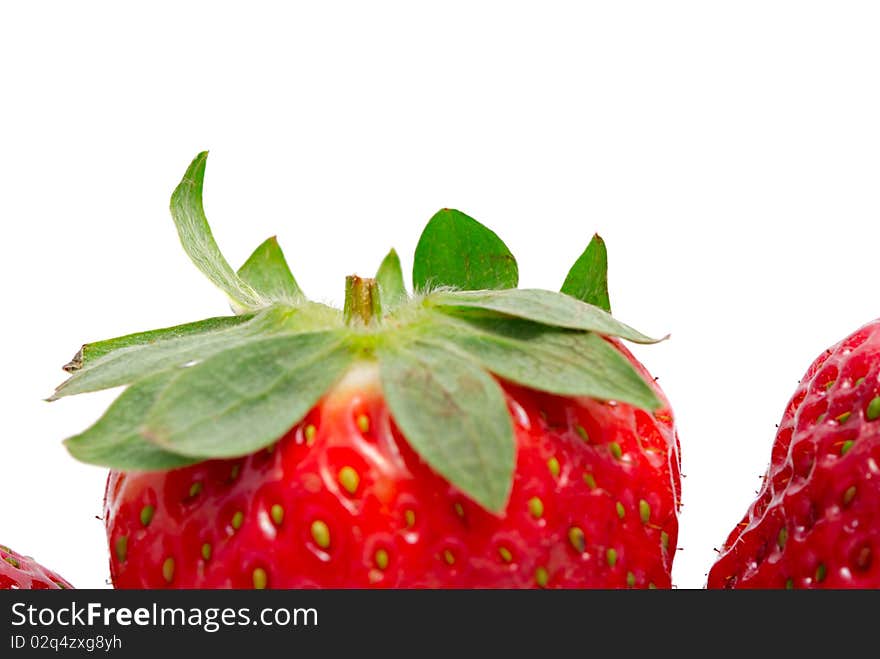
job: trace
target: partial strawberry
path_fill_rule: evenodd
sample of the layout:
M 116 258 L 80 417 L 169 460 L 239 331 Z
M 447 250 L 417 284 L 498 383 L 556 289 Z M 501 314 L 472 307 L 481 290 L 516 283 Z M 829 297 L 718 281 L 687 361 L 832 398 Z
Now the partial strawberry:
M 708 575 L 707 588 L 880 588 L 880 411 L 880 319 L 873 320 L 821 354 L 810 366 L 786 407 L 773 444 L 771 460 L 760 491 L 741 522 L 734 528 Z
M 517 262 L 496 234 L 461 212 L 444 208 L 429 221 L 417 245 L 413 270 L 414 295 L 407 293 L 396 252 L 388 253 L 374 280 L 348 276 L 343 311 L 306 300 L 274 239 L 264 242 L 237 272 L 230 269 L 213 240 L 201 205 L 206 153 L 197 156 L 172 197 L 172 212 L 184 247 L 198 267 L 230 296 L 236 315 L 85 345 L 66 369 L 72 374 L 53 398 L 127 384 L 127 388 L 95 425 L 65 443 L 79 460 L 111 467 L 104 502 L 114 586 L 142 588 L 467 587 L 670 587 L 680 493 L 678 445 L 672 414 L 661 389 L 620 341 L 655 342 L 612 317 L 608 309 L 605 246 L 597 236 L 572 269 L 560 293 L 518 288 Z
M 675 497 L 668 451 L 674 440 L 669 410 L 657 417 L 628 405 L 568 399 L 504 383 L 507 407 L 514 424 L 517 461 L 512 492 L 502 517 L 490 513 L 434 473 L 412 450 L 390 415 L 375 367 L 361 366 L 350 371 L 301 422 L 272 447 L 241 459 L 210 461 L 166 472 L 134 473 L 112 472 L 104 506 L 113 551 L 112 578 L 117 587 L 154 588 L 173 586 L 196 587 L 501 587 L 670 586 L 669 572 L 676 535 Z
M 24 556 L 15 552 L 7 546 L 0 545 L 0 590 L 57 589 L 69 589 L 74 587 L 53 571 L 47 569 L 28 556 Z

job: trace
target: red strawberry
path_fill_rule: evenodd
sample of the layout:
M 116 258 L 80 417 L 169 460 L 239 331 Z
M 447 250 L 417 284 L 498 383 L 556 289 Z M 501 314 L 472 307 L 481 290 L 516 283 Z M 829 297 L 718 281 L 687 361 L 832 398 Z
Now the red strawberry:
M 238 315 L 86 345 L 67 368 L 73 376 L 56 391 L 55 397 L 125 384 L 129 387 L 93 427 L 66 442 L 75 458 L 112 468 L 104 500 L 113 583 L 122 588 L 476 587 L 487 588 L 556 587 L 583 588 L 670 587 L 680 490 L 678 444 L 670 408 L 660 388 L 616 337 L 643 343 L 654 341 L 612 318 L 608 310 L 604 244 L 596 237 L 572 269 L 560 293 L 517 289 L 517 264 L 497 235 L 462 213 L 443 209 L 427 225 L 417 246 L 413 269 L 414 295 L 407 295 L 396 254 L 391 251 L 374 280 L 348 277 L 344 313 L 304 299 L 274 239 L 265 242 L 236 274 L 228 267 L 213 242 L 200 204 L 205 157 L 197 157 L 171 201 L 183 245 L 195 262 L 229 294 Z
M 216 460 L 166 472 L 110 474 L 105 509 L 114 585 L 125 588 L 196 587 L 531 587 L 667 587 L 677 532 L 676 512 L 677 462 L 672 418 L 667 408 L 653 415 L 628 405 L 559 397 L 505 384 L 508 407 L 516 427 L 517 465 L 512 493 L 503 517 L 487 512 L 431 471 L 412 450 L 390 417 L 374 368 L 355 369 L 274 447 L 238 460 Z
M 33 558 L 21 555 L 13 551 L 8 547 L 0 545 L 0 590 L 25 589 L 68 589 L 72 587 L 69 583 L 57 574 L 37 563 Z
M 810 366 L 786 408 L 773 445 L 771 461 L 760 492 L 739 525 L 732 532 L 708 576 L 708 588 L 880 588 L 880 412 L 880 319 L 869 323 L 821 354 Z

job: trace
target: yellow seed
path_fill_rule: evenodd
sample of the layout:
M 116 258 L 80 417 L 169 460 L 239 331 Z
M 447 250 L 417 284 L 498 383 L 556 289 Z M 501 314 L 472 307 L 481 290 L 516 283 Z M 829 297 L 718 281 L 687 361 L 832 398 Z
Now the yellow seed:
M 635 585 L 635 577 L 634 573 L 630 571 L 630 572 L 627 573 L 626 582 L 628 587 L 633 588 Z
M 252 577 L 254 589 L 261 590 L 265 589 L 267 587 L 268 577 L 266 571 L 262 568 L 256 568 L 253 572 Z
M 537 586 L 544 589 L 547 585 L 549 577 L 547 570 L 542 565 L 536 569 L 535 574 L 535 579 Z
M 270 510 L 270 515 L 275 525 L 279 526 L 282 524 L 284 517 L 284 508 L 279 504 L 273 504 Z
M 353 495 L 358 489 L 360 478 L 356 470 L 349 466 L 343 466 L 338 473 L 338 480 L 340 484 L 348 493 Z
M 321 520 L 315 520 L 311 525 L 311 534 L 314 541 L 320 548 L 327 549 L 330 544 L 330 532 L 326 523 Z
M 845 505 L 848 505 L 852 501 L 856 494 L 856 486 L 851 486 L 845 491 L 843 499 Z
M 233 516 L 231 522 L 233 529 L 238 530 L 242 526 L 244 518 L 244 513 L 241 511 L 237 511 Z
M 543 514 L 544 510 L 543 503 L 540 498 L 536 497 L 532 497 L 528 502 L 528 507 L 529 511 L 533 517 L 537 518 L 541 518 Z
M 163 562 L 162 569 L 162 573 L 163 577 L 167 583 L 171 583 L 174 577 L 175 569 L 175 562 L 173 558 L 169 557 Z
M 367 415 L 363 414 L 359 414 L 356 420 L 357 425 L 360 431 L 364 433 L 368 432 L 370 428 L 370 421 Z
M 609 548 L 606 553 L 606 558 L 609 566 L 614 567 L 617 561 L 617 551 L 613 548 Z
M 404 517 L 407 528 L 412 528 L 415 523 L 415 511 L 408 509 L 404 513 Z
M 619 460 L 622 456 L 622 449 L 619 443 L 615 442 L 610 442 L 609 447 L 610 451 L 614 458 Z
M 205 543 L 202 545 L 201 552 L 202 558 L 206 561 L 210 560 L 212 553 L 212 547 L 210 543 Z
M 115 550 L 117 558 L 119 562 L 123 562 L 127 559 L 128 536 L 120 536 L 117 540 L 115 544 Z
M 140 520 L 143 526 L 148 526 L 151 522 L 153 518 L 155 510 L 154 506 L 150 505 L 147 505 L 142 508 L 140 515 Z
M 787 540 L 788 532 L 786 528 L 782 527 L 779 531 L 777 537 L 777 544 L 780 549 L 784 548 Z
M 385 570 L 387 568 L 389 561 L 389 555 L 385 549 L 379 549 L 375 552 L 374 559 L 375 563 L 377 567 L 381 570 Z
M 237 479 L 240 473 L 241 465 L 237 463 L 237 464 L 233 465 L 230 471 L 229 481 L 233 481 Z
M 649 504 L 646 500 L 642 499 L 639 502 L 639 510 L 640 518 L 643 524 L 647 524 L 650 518 L 651 509 Z
M 584 482 L 588 487 L 592 489 L 596 488 L 596 482 L 594 476 L 588 472 L 584 472 L 583 477 Z
M 616 511 L 619 518 L 622 519 L 625 517 L 625 509 L 622 503 L 618 501 L 615 506 L 616 507 Z
M 580 425 L 575 425 L 575 429 L 577 433 L 584 442 L 589 443 L 590 439 L 588 434 L 584 427 Z
M 464 516 L 464 510 L 462 505 L 460 502 L 456 502 L 453 506 L 455 513 L 459 518 L 463 518 Z
M 583 553 L 585 550 L 585 535 L 582 529 L 578 527 L 572 527 L 569 529 L 568 536 L 569 540 L 574 549 L 579 553 Z
M 668 550 L 669 546 L 669 537 L 667 532 L 661 531 L 660 537 L 663 550 Z
M 547 462 L 548 468 L 553 478 L 558 478 L 560 471 L 560 463 L 556 457 L 551 457 Z
M 444 559 L 447 564 L 451 566 L 455 563 L 455 557 L 451 550 L 447 549 L 443 553 Z
M 314 443 L 317 431 L 315 426 L 312 424 L 308 424 L 304 430 L 304 434 L 307 446 L 312 446 Z
M 191 486 L 189 492 L 189 497 L 192 498 L 196 497 L 203 489 L 203 484 L 199 481 L 195 481 Z
M 502 560 L 507 563 L 511 562 L 512 558 L 512 554 L 511 554 L 510 550 L 502 546 L 498 550 Z

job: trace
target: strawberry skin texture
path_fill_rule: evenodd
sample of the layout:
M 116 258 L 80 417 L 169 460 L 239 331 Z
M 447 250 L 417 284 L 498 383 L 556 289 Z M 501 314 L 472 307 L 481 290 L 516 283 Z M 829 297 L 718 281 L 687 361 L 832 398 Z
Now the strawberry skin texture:
M 417 457 L 391 419 L 373 368 L 356 368 L 274 446 L 238 460 L 214 460 L 165 472 L 111 472 L 107 483 L 105 509 L 113 584 L 118 588 L 582 588 L 671 587 L 670 571 L 677 539 L 680 492 L 679 446 L 670 407 L 655 383 L 664 408 L 652 414 L 624 404 L 558 397 L 502 382 L 515 428 L 516 466 L 511 496 L 502 516 L 491 514 L 461 494 Z M 619 342 L 612 341 L 651 383 L 651 376 Z
M 24 590 L 37 589 L 67 589 L 74 588 L 67 581 L 54 572 L 37 563 L 33 558 L 18 554 L 6 546 L 0 544 L 0 590 L 7 590 L 20 589 Z
M 880 588 L 880 447 L 880 319 L 872 321 L 820 355 L 809 368 L 787 406 L 773 444 L 771 462 L 760 492 L 741 522 L 729 536 L 720 555 L 708 574 L 707 588 Z

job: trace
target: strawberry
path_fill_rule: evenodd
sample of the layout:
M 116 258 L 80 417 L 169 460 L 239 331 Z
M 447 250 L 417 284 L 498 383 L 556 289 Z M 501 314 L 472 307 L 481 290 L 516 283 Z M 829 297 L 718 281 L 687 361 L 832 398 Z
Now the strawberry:
M 39 564 L 31 557 L 20 555 L 4 545 L 0 545 L 0 590 L 25 589 L 68 589 L 73 587 L 69 583 L 57 574 Z
M 867 324 L 818 356 L 809 368 L 786 407 L 773 444 L 770 464 L 759 492 L 741 522 L 733 529 L 708 575 L 707 588 L 880 588 L 880 379 L 880 318 Z
M 165 472 L 110 474 L 105 504 L 109 540 L 114 548 L 112 575 L 116 587 L 156 588 L 168 586 L 241 588 L 268 584 L 277 587 L 491 587 L 669 586 L 669 541 L 675 541 L 675 505 L 669 461 L 673 432 L 669 412 L 657 418 L 631 406 L 565 398 L 505 384 L 506 403 L 515 426 L 517 464 L 512 492 L 503 517 L 494 516 L 449 485 L 420 460 L 394 423 L 382 395 L 376 369 L 365 367 L 352 371 L 299 423 L 270 449 L 237 460 L 216 460 Z
M 613 318 L 608 305 L 605 245 L 597 235 L 574 265 L 559 292 L 517 288 L 518 265 L 496 234 L 461 212 L 445 208 L 431 218 L 418 241 L 413 266 L 413 295 L 407 292 L 395 250 L 384 259 L 375 278 L 348 277 L 343 311 L 306 300 L 274 238 L 264 242 L 238 271 L 231 270 L 213 240 L 201 205 L 206 154 L 198 155 L 173 194 L 171 208 L 183 246 L 197 266 L 228 295 L 236 314 L 85 345 L 65 369 L 72 375 L 51 398 L 123 385 L 129 385 L 93 427 L 65 441 L 76 459 L 111 468 L 104 498 L 112 581 L 117 588 L 440 588 L 670 588 L 680 500 L 679 446 L 670 405 L 657 383 L 621 342 L 653 343 L 652 339 Z

